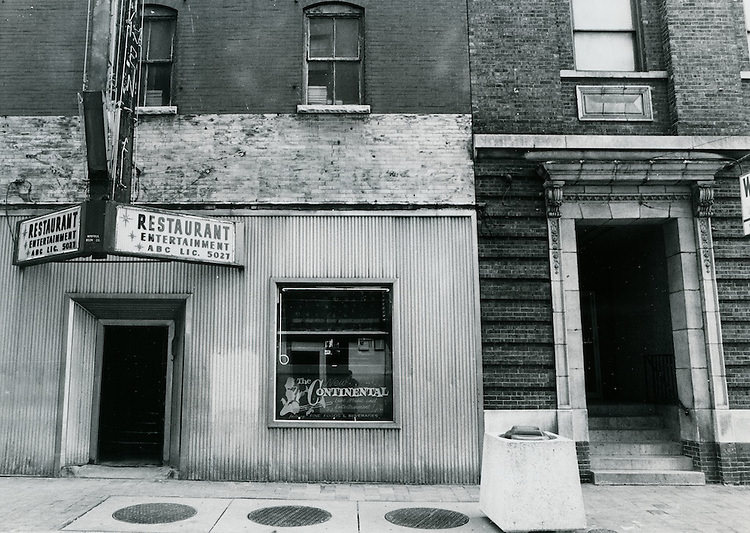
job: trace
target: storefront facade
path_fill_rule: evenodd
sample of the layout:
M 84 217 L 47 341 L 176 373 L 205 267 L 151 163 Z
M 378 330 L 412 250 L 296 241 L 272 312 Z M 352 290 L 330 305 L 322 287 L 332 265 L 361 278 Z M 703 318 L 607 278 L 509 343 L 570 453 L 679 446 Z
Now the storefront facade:
M 9 301 L 5 308 L 4 354 L 19 354 L 4 363 L 14 377 L 5 384 L 4 472 L 54 475 L 61 469 L 91 463 L 165 462 L 190 479 L 326 480 L 458 483 L 477 479 L 479 427 L 474 226 L 473 214 L 458 210 L 444 213 L 267 213 L 231 217 L 245 226 L 244 268 L 137 260 L 94 263 L 83 261 L 4 269 Z M 129 406 L 127 417 L 107 409 L 108 394 L 127 399 L 130 379 L 157 393 Z M 158 426 L 154 443 L 123 446 L 124 433 L 139 431 L 138 424 Z M 135 358 L 114 369 L 107 366 L 121 352 Z M 158 355 L 164 363 L 144 368 L 146 361 Z M 114 371 L 133 377 L 127 380 L 110 378 Z
M 465 7 L 451 2 L 316 2 L 223 6 L 167 0 L 146 4 L 141 26 L 137 21 L 138 2 L 50 3 L 0 8 L 19 30 L 13 48 L 36 47 L 38 58 L 56 58 L 69 77 L 17 54 L 8 60 L 7 90 L 0 99 L 0 183 L 7 188 L 0 280 L 9 297 L 2 309 L 1 343 L 0 473 L 48 475 L 73 474 L 87 464 L 167 465 L 181 478 L 304 481 L 372 481 L 418 483 L 477 483 L 481 436 L 480 339 L 467 34 Z M 109 255 L 13 266 L 16 222 L 103 197 L 159 215 L 119 234 Z M 98 167 L 92 164 L 95 143 L 84 144 L 84 121 L 78 117 L 78 91 L 104 92 L 104 117 L 117 138 Z M 177 246 L 207 237 L 157 217 L 171 214 L 235 223 L 237 240 L 228 250 L 228 233 L 202 256 L 169 257 Z M 46 48 L 38 43 L 41 34 L 78 42 Z M 29 86 L 49 87 L 44 98 L 29 97 Z

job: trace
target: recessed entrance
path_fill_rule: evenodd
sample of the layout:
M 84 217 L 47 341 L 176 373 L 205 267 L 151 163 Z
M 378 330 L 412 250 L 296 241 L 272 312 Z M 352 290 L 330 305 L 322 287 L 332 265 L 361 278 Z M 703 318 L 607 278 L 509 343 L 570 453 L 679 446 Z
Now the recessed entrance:
M 168 326 L 105 325 L 103 347 L 97 445 L 97 462 L 134 465 L 161 465 L 167 459 L 169 422 L 168 415 L 168 399 L 171 394 L 169 345 L 170 339 Z
M 673 338 L 663 224 L 597 225 L 580 223 L 576 225 L 586 390 L 587 403 L 640 403 L 675 404 L 677 400 Z

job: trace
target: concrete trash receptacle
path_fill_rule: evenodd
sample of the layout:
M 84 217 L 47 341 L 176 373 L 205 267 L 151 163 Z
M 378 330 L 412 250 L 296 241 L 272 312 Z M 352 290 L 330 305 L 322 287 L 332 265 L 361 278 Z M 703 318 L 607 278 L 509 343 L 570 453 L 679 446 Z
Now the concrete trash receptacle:
M 528 426 L 515 426 L 503 435 L 484 434 L 480 491 L 480 508 L 484 514 L 505 532 L 523 531 L 570 530 L 586 528 L 586 521 L 574 442 L 558 435 Z

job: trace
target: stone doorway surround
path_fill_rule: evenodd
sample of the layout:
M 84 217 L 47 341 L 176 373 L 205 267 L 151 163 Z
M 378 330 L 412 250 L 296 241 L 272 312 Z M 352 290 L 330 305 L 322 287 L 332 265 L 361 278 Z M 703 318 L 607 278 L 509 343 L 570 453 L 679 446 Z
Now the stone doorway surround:
M 576 223 L 610 224 L 645 223 L 663 224 L 667 259 L 670 306 L 678 393 L 681 441 L 717 442 L 722 424 L 728 423 L 728 401 L 710 220 L 713 197 L 713 176 L 731 160 L 712 153 L 659 153 L 638 151 L 587 154 L 587 158 L 572 159 L 570 153 L 557 153 L 558 158 L 541 161 L 539 170 L 544 179 L 547 214 L 558 410 L 558 432 L 578 442 L 589 442 L 577 256 Z

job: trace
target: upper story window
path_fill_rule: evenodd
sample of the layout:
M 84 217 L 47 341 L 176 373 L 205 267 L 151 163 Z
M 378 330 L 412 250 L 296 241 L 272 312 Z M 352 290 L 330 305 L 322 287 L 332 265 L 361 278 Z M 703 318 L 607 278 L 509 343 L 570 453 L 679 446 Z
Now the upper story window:
M 153 5 L 145 5 L 144 10 L 144 19 L 142 37 L 141 64 L 141 83 L 139 97 L 139 106 L 149 107 L 160 106 L 171 106 L 173 97 L 172 83 L 174 72 L 174 42 L 177 12 L 169 8 Z
M 640 68 L 636 26 L 634 17 L 635 7 L 632 0 L 572 0 L 575 65 L 577 70 L 616 71 L 634 71 Z
M 359 104 L 363 102 L 362 80 L 363 60 L 363 38 L 363 11 L 356 7 L 340 4 L 325 4 L 309 8 L 305 12 L 306 29 L 305 94 L 306 104 L 315 105 L 344 105 Z
M 746 33 L 748 45 L 748 49 L 750 49 L 750 0 L 743 0 L 744 6 L 745 23 Z

